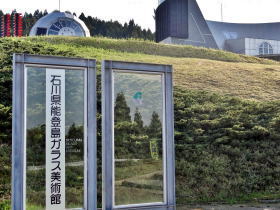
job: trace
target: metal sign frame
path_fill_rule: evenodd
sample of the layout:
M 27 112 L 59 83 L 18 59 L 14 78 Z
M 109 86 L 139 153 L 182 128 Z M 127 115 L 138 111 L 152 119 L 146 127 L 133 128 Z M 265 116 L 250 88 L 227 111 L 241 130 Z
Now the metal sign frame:
M 86 103 L 87 111 L 86 118 L 87 126 L 86 124 L 87 138 L 86 140 L 87 144 L 87 156 L 85 160 L 87 170 L 85 176 L 87 179 L 87 186 L 84 205 L 86 209 L 92 210 L 97 209 L 97 165 L 96 156 L 97 152 L 96 137 L 96 61 L 91 59 L 69 58 L 65 57 L 32 55 L 20 54 L 14 54 L 13 59 L 13 118 L 12 127 L 13 125 L 12 135 L 12 209 L 17 210 L 24 210 L 25 206 L 25 182 L 24 184 L 25 176 L 25 145 L 25 102 L 26 94 L 25 87 L 26 79 L 25 66 L 35 66 L 67 68 L 85 69 L 87 76 L 86 84 L 85 85 L 87 89 Z
M 104 210 L 119 209 L 157 209 L 166 210 L 175 209 L 175 161 L 174 138 L 174 127 L 173 96 L 172 73 L 172 66 L 168 65 L 147 64 L 143 63 L 136 63 L 104 60 L 102 63 L 102 186 L 102 207 Z M 159 74 L 163 74 L 164 78 L 163 86 L 164 92 L 164 105 L 165 109 L 164 112 L 165 118 L 163 124 L 163 130 L 165 130 L 164 136 L 165 136 L 164 146 L 165 153 L 163 156 L 164 166 L 164 190 L 165 198 L 163 203 L 135 204 L 131 205 L 119 206 L 114 206 L 114 140 L 113 110 L 114 106 L 113 95 L 113 71 L 125 71 L 129 72 L 151 74 L 155 73 Z

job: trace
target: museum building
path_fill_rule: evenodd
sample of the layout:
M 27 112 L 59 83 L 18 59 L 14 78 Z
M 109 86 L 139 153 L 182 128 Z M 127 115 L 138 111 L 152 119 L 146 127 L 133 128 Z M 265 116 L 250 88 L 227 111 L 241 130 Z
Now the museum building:
M 156 41 L 162 43 L 171 44 L 190 45 L 202 47 L 211 48 L 229 51 L 236 53 L 250 55 L 254 56 L 265 55 L 280 54 L 280 22 L 274 23 L 266 23 L 246 24 L 221 22 L 205 20 L 203 14 L 196 1 L 197 0 L 159 0 L 159 5 L 156 11 L 155 20 L 156 18 Z
M 90 33 L 84 22 L 74 15 L 69 12 L 61 12 L 56 10 L 51 13 L 39 19 L 32 28 L 30 32 L 30 36 L 56 35 L 67 36 L 89 37 Z

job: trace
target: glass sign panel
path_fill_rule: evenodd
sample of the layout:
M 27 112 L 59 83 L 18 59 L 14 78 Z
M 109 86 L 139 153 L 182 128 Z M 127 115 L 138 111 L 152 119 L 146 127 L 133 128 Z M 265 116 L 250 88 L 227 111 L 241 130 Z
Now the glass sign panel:
M 164 203 L 164 150 L 163 148 L 164 138 L 163 132 L 164 110 L 163 79 L 164 75 L 160 73 L 136 73 L 117 70 L 113 71 L 114 129 L 114 205 L 118 206 L 123 205 L 154 203 Z
M 49 209 L 84 208 L 84 189 L 86 189 L 85 163 L 86 141 L 86 101 L 87 91 L 85 87 L 86 73 L 86 69 L 61 69 L 30 66 L 25 67 L 26 75 L 26 130 L 26 155 L 25 159 L 26 167 L 25 185 L 26 209 Z

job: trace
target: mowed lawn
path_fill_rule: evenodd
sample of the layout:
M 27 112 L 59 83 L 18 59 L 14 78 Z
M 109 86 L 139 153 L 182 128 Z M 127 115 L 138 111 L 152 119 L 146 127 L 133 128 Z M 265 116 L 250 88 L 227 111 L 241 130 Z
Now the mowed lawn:
M 278 62 L 221 51 L 202 48 L 197 48 L 186 46 L 187 47 L 158 44 L 148 42 L 133 40 L 116 40 L 104 38 L 85 38 L 81 39 L 73 38 L 47 37 L 49 38 L 27 38 L 28 41 L 42 43 L 46 43 L 59 49 L 72 51 L 80 57 L 89 58 L 93 58 L 98 60 L 98 67 L 100 70 L 100 61 L 106 59 L 128 61 L 167 64 L 173 65 L 174 71 L 174 82 L 175 86 L 179 86 L 187 89 L 202 90 L 218 93 L 224 95 L 236 96 L 245 99 L 262 101 L 275 100 L 280 100 L 280 93 L 278 89 L 280 85 L 280 63 Z M 137 50 L 134 46 L 142 46 Z M 153 52 L 153 46 L 155 49 Z

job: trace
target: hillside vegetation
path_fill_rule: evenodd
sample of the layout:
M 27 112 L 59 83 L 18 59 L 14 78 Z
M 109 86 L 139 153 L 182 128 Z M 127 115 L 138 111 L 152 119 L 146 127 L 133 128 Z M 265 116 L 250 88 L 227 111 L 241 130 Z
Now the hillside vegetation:
M 278 88 L 280 81 L 280 67 L 278 62 L 249 56 L 235 54 L 228 52 L 203 48 L 198 48 L 190 46 L 180 46 L 157 44 L 153 42 L 137 40 L 119 40 L 103 38 L 72 38 L 50 37 L 40 37 L 32 38 L 28 37 L 26 41 L 32 41 L 32 43 L 46 43 L 51 46 L 70 51 L 81 57 L 94 58 L 98 60 L 106 59 L 145 62 L 167 64 L 172 64 L 174 69 L 174 84 L 183 88 L 197 90 L 202 90 L 219 93 L 223 95 L 235 96 L 251 100 L 280 100 L 280 94 Z
M 279 63 L 273 61 L 215 50 L 185 46 L 176 46 L 157 44 L 148 41 L 134 40 L 117 40 L 102 38 L 91 38 L 30 37 L 21 39 L 15 38 L 0 39 L 0 169 L 0 200 L 10 200 L 10 178 L 11 164 L 10 160 L 11 148 L 11 124 L 12 52 L 22 53 L 76 57 L 93 58 L 98 60 L 98 72 L 100 73 L 100 60 L 104 59 L 146 62 L 174 65 L 175 126 L 177 195 L 178 203 L 221 201 L 226 202 L 255 201 L 259 199 L 265 199 L 280 198 L 280 128 L 280 94 L 278 90 L 280 83 L 280 68 Z M 98 86 L 98 106 L 100 115 L 100 86 Z M 100 144 L 100 124 L 99 126 L 98 139 Z M 98 80 L 100 85 L 100 74 L 98 75 Z
M 93 37 L 89 38 L 63 37 L 28 37 L 27 40 L 38 42 L 46 42 L 52 44 L 64 44 L 77 47 L 95 48 L 100 49 L 121 52 L 130 53 L 134 53 L 150 55 L 166 56 L 170 57 L 183 58 L 196 58 L 216 60 L 233 62 L 259 63 L 264 64 L 272 64 L 276 62 L 272 61 L 255 57 L 236 54 L 219 50 L 203 48 L 202 47 L 184 46 L 160 44 L 150 41 L 139 40 L 135 39 L 121 39 L 99 38 Z

